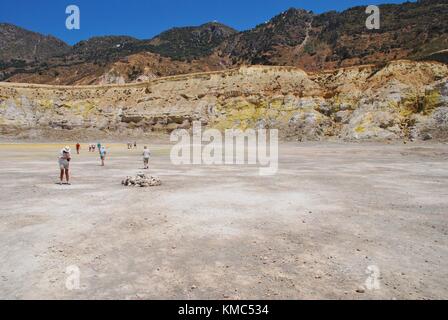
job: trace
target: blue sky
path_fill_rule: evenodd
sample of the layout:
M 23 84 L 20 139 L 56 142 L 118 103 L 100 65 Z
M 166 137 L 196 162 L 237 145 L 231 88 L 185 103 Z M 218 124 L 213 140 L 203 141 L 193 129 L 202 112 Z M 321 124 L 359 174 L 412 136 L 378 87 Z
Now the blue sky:
M 215 20 L 230 26 L 238 30 L 246 30 L 271 18 L 281 12 L 291 7 L 302 8 L 319 13 L 331 10 L 336 10 L 340 11 L 353 6 L 386 3 L 402 3 L 404 0 L 69 0 L 14 0 L 10 1 L 0 0 L 0 22 L 8 22 L 40 33 L 53 35 L 71 44 L 94 36 L 107 35 L 128 35 L 143 39 L 148 39 L 163 31 L 176 26 L 199 25 L 203 23 Z M 69 30 L 65 28 L 66 13 L 64 9 L 71 4 L 75 4 L 79 6 L 81 13 L 81 30 Z

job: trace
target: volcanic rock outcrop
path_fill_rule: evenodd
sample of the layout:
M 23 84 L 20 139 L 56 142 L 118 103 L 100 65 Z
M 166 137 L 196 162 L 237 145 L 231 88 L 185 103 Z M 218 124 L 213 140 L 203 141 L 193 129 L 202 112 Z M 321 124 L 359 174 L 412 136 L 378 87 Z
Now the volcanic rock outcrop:
M 159 186 L 162 184 L 160 179 L 156 177 L 150 176 L 148 176 L 142 173 L 139 173 L 134 177 L 129 176 L 122 180 L 122 184 L 123 186 L 132 187 L 150 187 Z
M 134 84 L 94 86 L 59 86 L 0 83 L 0 135 L 26 138 L 39 137 L 94 137 L 101 134 L 113 137 L 146 135 L 156 132 L 168 133 L 177 128 L 189 129 L 194 121 L 201 121 L 205 126 L 219 129 L 236 128 L 240 129 L 255 128 L 279 129 L 281 138 L 295 140 L 341 139 L 345 140 L 448 139 L 448 66 L 441 63 L 398 60 L 381 67 L 369 65 L 312 73 L 291 67 L 254 66 L 216 72 L 201 73 L 160 78 Z

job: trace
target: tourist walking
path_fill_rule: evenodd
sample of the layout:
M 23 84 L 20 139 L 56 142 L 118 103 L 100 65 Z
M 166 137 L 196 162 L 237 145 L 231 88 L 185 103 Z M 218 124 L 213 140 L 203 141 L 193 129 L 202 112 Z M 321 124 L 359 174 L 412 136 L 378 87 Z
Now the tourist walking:
M 144 170 L 145 169 L 149 169 L 149 163 L 150 155 L 151 155 L 150 151 L 147 146 L 144 146 L 143 155 Z
M 106 153 L 106 148 L 103 146 L 101 146 L 99 150 L 100 157 L 101 161 L 101 166 L 105 166 L 105 160 L 107 152 Z

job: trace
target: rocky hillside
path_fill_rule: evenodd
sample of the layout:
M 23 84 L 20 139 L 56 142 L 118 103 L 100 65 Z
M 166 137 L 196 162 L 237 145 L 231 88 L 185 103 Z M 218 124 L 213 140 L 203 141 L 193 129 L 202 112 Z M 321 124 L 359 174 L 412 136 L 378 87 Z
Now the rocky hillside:
M 0 61 L 0 80 L 14 82 L 60 84 L 100 84 L 106 81 L 113 83 L 129 82 L 160 76 L 168 76 L 173 74 L 224 69 L 217 58 L 209 57 L 215 48 L 222 43 L 223 39 L 235 33 L 233 29 L 218 23 L 209 23 L 196 27 L 176 28 L 169 30 L 150 40 L 141 40 L 126 36 L 110 36 L 96 37 L 80 42 L 66 50 L 63 56 L 57 50 L 45 59 L 37 59 L 26 62 L 21 60 L 14 64 Z M 137 59 L 139 64 L 133 64 Z
M 220 56 L 230 58 L 233 64 L 239 64 L 243 63 L 250 64 L 275 64 L 273 60 L 280 49 L 285 47 L 294 48 L 301 45 L 308 38 L 308 34 L 314 15 L 310 12 L 304 10 L 290 9 L 284 13 L 275 17 L 268 22 L 258 26 L 251 30 L 239 33 L 223 42 L 221 46 L 218 50 Z M 293 65 L 293 61 L 290 61 L 289 65 Z
M 383 65 L 393 60 L 404 59 L 446 61 L 446 51 L 448 47 L 448 2 L 444 0 L 422 0 L 415 2 L 381 6 L 381 30 L 368 30 L 365 26 L 367 15 L 364 7 L 355 7 L 342 12 L 330 12 L 318 14 L 299 9 L 290 9 L 249 30 L 240 32 L 219 23 L 210 23 L 195 27 L 173 28 L 148 41 L 123 36 L 96 37 L 69 47 L 60 41 L 10 26 L 0 28 L 0 51 L 0 81 L 57 84 L 93 84 L 135 82 L 150 78 L 200 71 L 215 71 L 247 65 L 297 66 L 307 71 L 316 71 L 367 64 Z
M 140 40 L 132 37 L 124 36 L 104 36 L 100 37 L 93 37 L 88 40 L 80 42 L 73 46 L 67 60 L 77 60 L 81 62 L 94 62 L 98 64 L 106 64 L 107 63 L 129 55 L 142 49 L 139 48 Z
M 186 60 L 190 61 L 194 59 L 198 59 L 210 55 L 216 47 L 218 47 L 224 40 L 237 33 L 237 31 L 220 23 L 212 22 L 195 27 L 174 28 L 162 33 L 148 42 L 151 47 L 152 52 L 177 60 Z
M 64 54 L 70 51 L 70 46 L 55 37 L 49 36 L 45 36 L 41 34 L 29 31 L 13 25 L 5 23 L 0 23 L 0 70 L 6 69 L 8 67 L 17 67 L 26 65 L 27 63 L 43 61 L 51 57 Z
M 381 64 L 393 60 L 405 58 L 418 59 L 440 50 L 448 48 L 448 22 L 445 18 L 448 14 L 448 2 L 444 0 L 428 0 L 415 3 L 406 3 L 399 5 L 380 5 L 381 19 L 381 30 L 369 30 L 364 26 L 367 16 L 365 12 L 366 6 L 355 7 L 340 13 L 334 11 L 318 15 L 303 10 L 291 9 L 252 30 L 242 33 L 223 43 L 220 49 L 223 56 L 228 58 L 234 63 L 300 66 L 307 70 L 318 70 L 370 63 Z
M 21 61 L 25 62 L 42 61 L 51 57 L 64 54 L 70 50 L 70 46 L 54 37 L 50 36 L 45 36 L 38 33 L 32 32 L 10 24 L 0 23 L 0 61 L 4 63 Z
M 309 73 L 295 67 L 272 67 L 264 66 L 242 67 L 230 70 L 160 78 L 136 84 L 69 87 L 4 83 L 0 83 L 0 134 L 4 137 L 10 136 L 26 138 L 38 137 L 83 139 L 102 136 L 114 137 L 141 136 L 156 132 L 167 133 L 177 128 L 189 129 L 195 120 L 217 129 L 277 128 L 283 139 L 306 140 L 338 139 L 347 140 L 379 140 L 448 139 L 448 66 L 440 63 L 401 60 L 390 63 L 383 67 L 373 65 L 345 68 L 332 71 Z

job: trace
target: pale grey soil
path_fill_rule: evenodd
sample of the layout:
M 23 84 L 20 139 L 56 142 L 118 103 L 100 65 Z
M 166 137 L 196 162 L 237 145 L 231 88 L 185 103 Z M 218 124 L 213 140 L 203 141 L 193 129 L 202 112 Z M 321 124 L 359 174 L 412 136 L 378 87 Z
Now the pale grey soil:
M 309 299 L 313 298 L 338 299 L 448 299 L 448 145 L 426 145 L 326 144 L 283 144 L 280 149 L 280 170 L 274 177 L 259 177 L 257 168 L 239 167 L 174 167 L 169 161 L 167 145 L 152 146 L 151 173 L 162 178 L 163 186 L 147 189 L 122 188 L 119 181 L 127 175 L 135 174 L 142 166 L 139 151 L 128 151 L 124 145 L 113 145 L 105 168 L 100 167 L 97 155 L 84 151 L 72 160 L 73 186 L 56 186 L 58 171 L 56 157 L 61 145 L 0 145 L 0 299 L 44 298 L 121 299 L 201 299 Z M 66 266 L 77 265 L 81 272 L 81 288 L 77 291 L 66 290 Z M 362 289 L 368 276 L 366 268 L 373 265 L 380 269 L 379 290 Z

